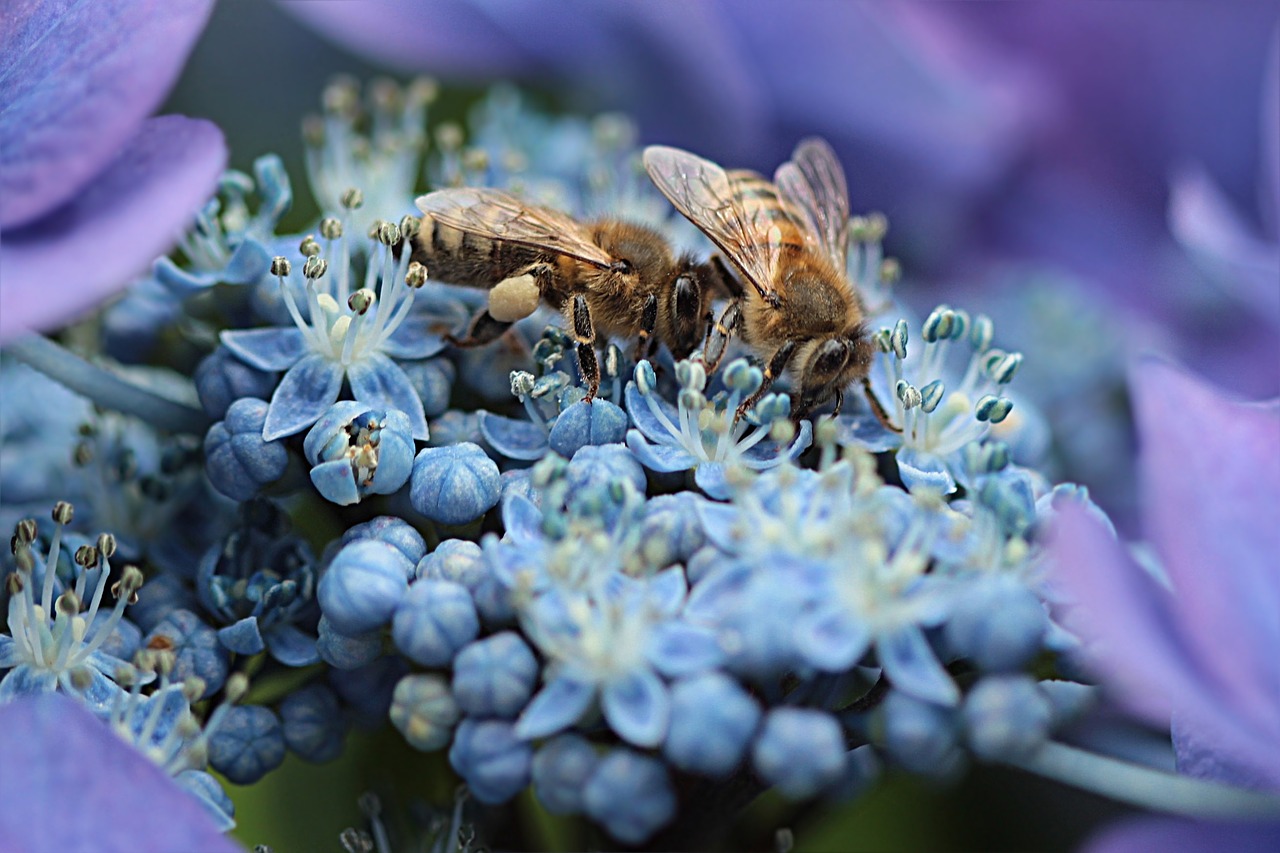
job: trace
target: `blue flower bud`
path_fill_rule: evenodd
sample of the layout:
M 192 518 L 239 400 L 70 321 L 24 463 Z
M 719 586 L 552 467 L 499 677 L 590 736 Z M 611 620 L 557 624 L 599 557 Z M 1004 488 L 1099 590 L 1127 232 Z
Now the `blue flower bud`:
M 400 679 L 394 690 L 390 711 L 390 720 L 413 748 L 426 752 L 438 750 L 448 744 L 461 713 L 444 677 L 436 674 L 410 674 Z
M 374 631 L 388 622 L 408 590 L 407 576 L 412 570 L 412 564 L 394 546 L 371 540 L 359 540 L 343 547 L 335 556 L 319 582 L 317 595 L 322 611 L 336 630 L 350 637 Z
M 398 649 L 414 662 L 430 667 L 446 667 L 458 651 L 478 635 L 479 621 L 472 598 L 465 587 L 449 581 L 419 580 L 414 583 L 395 611 L 392 629 L 392 637 Z
M 989 671 L 1008 671 L 1018 669 L 1040 651 L 1048 624 L 1043 605 L 1034 593 L 1013 578 L 994 578 L 972 582 L 959 598 L 945 627 L 946 648 L 954 655 L 968 659 L 981 669 Z
M 281 703 L 279 709 L 284 740 L 289 749 L 306 761 L 320 763 L 336 759 L 342 752 L 348 725 L 335 694 L 328 686 L 314 682 L 287 696 Z
M 351 527 L 341 536 L 341 543 L 345 545 L 363 539 L 377 540 L 394 547 L 403 554 L 410 563 L 417 563 L 427 551 L 426 543 L 421 534 L 411 524 L 395 516 L 381 516 Z
M 511 722 L 493 720 L 479 721 L 467 718 L 459 726 L 449 753 L 449 763 L 464 780 L 478 801 L 488 804 L 496 804 L 508 801 L 527 786 L 531 776 L 532 746 L 515 735 Z
M 204 440 L 205 466 L 210 483 L 221 493 L 237 501 L 245 501 L 257 494 L 262 487 L 279 479 L 285 472 L 288 460 L 288 452 L 281 441 L 265 442 L 261 432 L 266 420 L 269 404 L 257 398 L 242 398 L 233 403 L 227 411 L 225 419 L 211 426 Z
M 339 697 L 356 716 L 356 723 L 365 728 L 374 729 L 384 726 L 391 706 L 394 688 L 408 670 L 408 664 L 401 656 L 385 655 L 366 665 L 352 670 L 330 670 L 329 682 Z
M 886 697 L 877 711 L 874 731 L 891 757 L 907 770 L 918 773 L 940 775 L 956 770 L 964 757 L 958 747 L 955 714 L 955 709 L 947 708 L 917 699 L 894 688 Z
M 242 398 L 269 398 L 277 385 L 277 375 L 250 366 L 236 357 L 224 345 L 220 345 L 196 367 L 193 379 L 203 410 L 213 419 L 222 419 L 231 405 Z
M 481 561 L 481 547 L 470 540 L 458 539 L 443 540 L 431 553 L 419 559 L 415 571 L 415 578 L 445 580 L 461 584 L 473 592 L 484 571 Z
M 369 664 L 382 653 L 382 633 L 376 630 L 361 635 L 349 636 L 335 630 L 329 620 L 322 614 L 318 624 L 317 651 L 323 661 L 340 670 L 352 670 Z
M 569 406 L 558 416 L 547 437 L 551 449 L 567 458 L 572 457 L 581 447 L 611 444 L 620 444 L 624 439 L 629 423 L 626 413 L 618 406 L 606 400 L 598 398 L 590 403 L 579 402 Z
M 1047 736 L 1051 719 L 1051 706 L 1032 678 L 1024 675 L 997 675 L 983 678 L 966 694 L 961 711 L 969 743 L 975 755 L 989 761 L 1025 757 L 1039 747 Z
M 177 682 L 193 676 L 202 679 L 206 688 L 200 698 L 207 698 L 222 689 L 229 673 L 229 655 L 218 639 L 217 631 L 205 623 L 194 613 L 188 610 L 180 609 L 171 612 L 149 632 L 146 643 L 149 647 L 170 649 L 176 656 L 172 677 Z
M 403 362 L 400 365 L 422 402 L 425 415 L 432 420 L 447 410 L 457 372 L 452 362 L 445 358 L 435 358 L 421 361 Z
M 719 672 L 709 672 L 676 682 L 672 689 L 671 719 L 663 753 L 669 762 L 682 770 L 714 776 L 725 776 L 740 762 L 761 718 L 760 706 L 736 681 Z
M 219 726 L 208 742 L 209 764 L 234 784 L 247 785 L 257 781 L 284 761 L 286 747 L 281 722 L 270 709 L 262 706 L 237 706 L 228 708 Z
M 839 780 L 845 769 L 846 748 L 840 725 L 832 715 L 815 709 L 783 707 L 770 710 L 752 750 L 753 765 L 764 780 L 777 787 L 780 793 L 792 799 L 804 799 L 812 796 Z
M 414 508 L 427 518 L 445 524 L 460 525 L 477 519 L 497 503 L 500 495 L 500 480 L 497 466 L 478 445 L 467 442 L 448 447 L 430 448 L 421 450 L 414 461 L 411 478 L 410 499 Z
M 582 801 L 586 814 L 599 823 L 617 840 L 630 845 L 640 845 L 671 820 L 675 812 L 676 800 L 665 766 L 657 759 L 620 747 L 600 759 L 582 791 Z
M 464 712 L 472 716 L 514 718 L 528 703 L 537 681 L 538 663 L 524 640 L 515 632 L 505 631 L 469 644 L 460 651 L 453 662 L 453 690 L 459 706 Z
M 563 815 L 576 814 L 583 810 L 583 790 L 587 781 L 595 771 L 599 758 L 594 748 L 587 740 L 576 734 L 562 734 L 553 738 L 540 747 L 534 756 L 532 764 L 532 776 L 535 793 L 542 804 L 550 813 Z
M 325 499 L 342 506 L 352 505 L 371 494 L 393 494 L 408 480 L 413 460 L 414 442 L 409 416 L 397 409 L 372 409 L 358 401 L 339 401 L 331 406 L 309 431 L 304 441 L 304 453 L 312 468 L 310 474 L 313 483 Z

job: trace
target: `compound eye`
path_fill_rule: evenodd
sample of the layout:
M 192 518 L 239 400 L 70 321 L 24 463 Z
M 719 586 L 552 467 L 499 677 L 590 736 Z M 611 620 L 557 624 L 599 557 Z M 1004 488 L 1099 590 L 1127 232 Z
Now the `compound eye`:
M 834 378 L 843 368 L 848 359 L 850 350 L 847 341 L 832 339 L 823 343 L 817 351 L 811 363 L 808 379 L 811 385 L 824 384 Z
M 629 275 L 633 273 L 634 268 L 631 262 L 626 259 L 619 259 L 612 264 L 610 268 L 613 272 L 623 275 Z

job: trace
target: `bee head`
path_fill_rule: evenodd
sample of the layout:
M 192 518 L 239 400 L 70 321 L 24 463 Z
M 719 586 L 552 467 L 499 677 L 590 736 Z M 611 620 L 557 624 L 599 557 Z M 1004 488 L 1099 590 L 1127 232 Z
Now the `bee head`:
M 861 326 L 851 334 L 826 339 L 814 346 L 799 373 L 798 406 L 793 407 L 793 411 L 806 412 L 823 404 L 856 380 L 868 375 L 874 352 L 872 341 Z
M 669 342 L 673 356 L 678 359 L 685 358 L 702 343 L 706 331 L 717 279 L 715 271 L 706 263 L 699 264 L 687 257 L 681 259 L 676 266 L 671 284 L 667 292 L 667 311 L 671 320 L 672 336 Z

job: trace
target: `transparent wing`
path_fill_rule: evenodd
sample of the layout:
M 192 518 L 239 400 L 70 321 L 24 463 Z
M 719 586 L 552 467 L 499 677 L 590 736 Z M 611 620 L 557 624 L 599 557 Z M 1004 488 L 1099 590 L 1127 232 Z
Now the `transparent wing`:
M 815 137 L 803 140 L 795 150 L 791 160 L 781 165 L 775 174 L 775 181 L 782 196 L 802 213 L 811 236 L 835 264 L 837 269 L 845 269 L 847 252 L 847 227 L 850 211 L 847 184 L 843 170 L 834 152 L 825 140 Z
M 778 304 L 773 284 L 781 250 L 775 215 L 762 204 L 754 204 L 741 198 L 737 191 L 746 173 L 729 174 L 719 165 L 682 150 L 664 146 L 648 146 L 642 155 L 646 169 L 653 182 L 675 207 L 710 239 L 741 272 L 758 293 L 769 302 Z
M 432 192 L 417 198 L 416 205 L 424 214 L 444 225 L 491 239 L 524 245 L 566 255 L 602 268 L 607 268 L 618 260 L 590 240 L 587 229 L 573 218 L 559 211 L 521 200 L 503 191 L 484 188 L 452 188 Z

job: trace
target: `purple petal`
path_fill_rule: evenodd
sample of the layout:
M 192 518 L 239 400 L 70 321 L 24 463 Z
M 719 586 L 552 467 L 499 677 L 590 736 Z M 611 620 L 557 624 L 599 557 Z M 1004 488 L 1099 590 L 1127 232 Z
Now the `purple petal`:
M 164 116 L 146 121 L 122 154 L 66 204 L 32 224 L 3 233 L 4 285 L 0 290 L 0 340 L 8 340 L 21 332 L 60 325 L 119 290 L 176 242 L 194 214 L 213 192 L 227 158 L 222 134 L 212 123 L 178 116 Z
M 1183 853 L 1220 853 L 1225 850 L 1240 853 L 1259 853 L 1280 849 L 1280 823 L 1240 823 L 1206 822 L 1160 817 L 1142 817 L 1120 823 L 1091 839 L 1084 848 L 1085 853 L 1147 853 L 1151 851 L 1179 851 Z
M 1280 761 L 1280 665 L 1274 653 L 1280 646 L 1280 573 L 1276 569 L 1280 541 L 1280 406 L 1236 403 L 1170 365 L 1150 358 L 1139 365 L 1133 381 L 1136 413 L 1142 445 L 1143 492 L 1148 538 L 1156 545 L 1177 594 L 1171 605 L 1189 657 L 1211 675 L 1216 685 L 1204 685 L 1225 705 L 1255 725 L 1254 733 Z
M 17 6 L 7 4 L 0 36 L 0 210 L 0 229 L 28 224 L 78 195 L 86 184 L 116 160 L 135 137 L 143 120 L 159 106 L 181 69 L 212 8 L 212 0 L 37 0 Z
M 159 853 L 176 850 L 235 851 L 241 849 L 218 831 L 201 805 L 148 760 L 127 745 L 75 701 L 55 694 L 22 699 L 0 707 L 0 751 L 5 757 L 7 771 L 0 775 L 0 836 L 7 850 L 93 850 L 105 853 Z M 68 808 L 68 794 L 74 797 L 75 808 Z

